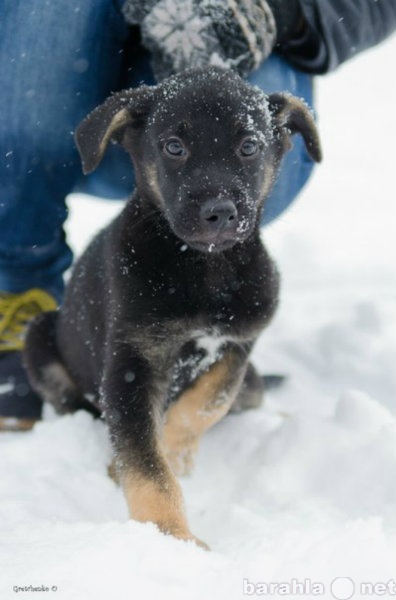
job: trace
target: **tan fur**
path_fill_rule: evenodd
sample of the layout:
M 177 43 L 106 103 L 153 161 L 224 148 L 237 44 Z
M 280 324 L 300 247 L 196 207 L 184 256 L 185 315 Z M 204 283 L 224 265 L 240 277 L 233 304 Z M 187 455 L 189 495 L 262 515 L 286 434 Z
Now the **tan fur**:
M 322 159 L 322 154 L 320 141 L 313 116 L 309 108 L 304 102 L 297 98 L 288 94 L 280 94 L 286 101 L 283 107 L 276 116 L 276 120 L 281 127 L 285 127 L 287 128 L 291 119 L 293 122 L 293 116 L 300 115 L 300 122 L 303 118 L 303 124 L 300 123 L 297 129 L 300 132 L 304 139 L 307 150 L 312 159 L 319 163 Z M 286 150 L 291 147 L 290 139 L 285 149 Z
M 184 475 L 191 471 L 201 438 L 207 430 L 221 420 L 229 410 L 239 389 L 244 371 L 239 374 L 235 380 L 233 370 L 236 366 L 232 354 L 228 354 L 220 361 L 216 363 L 195 382 L 167 411 L 163 432 L 163 443 L 166 455 L 176 475 Z
M 279 112 L 277 117 L 278 121 L 281 126 L 287 125 L 287 123 L 289 116 L 292 111 L 299 111 L 305 113 L 310 120 L 312 119 L 311 113 L 305 103 L 295 97 L 288 94 L 285 94 L 287 102 L 280 112 Z
M 128 123 L 132 119 L 129 112 L 125 107 L 115 114 L 100 143 L 98 155 L 99 155 L 101 159 L 103 155 L 113 134 L 116 131 Z
M 114 458 L 111 463 L 108 465 L 107 469 L 107 473 L 110 478 L 118 485 L 120 484 L 119 477 Z
M 189 530 L 184 510 L 182 493 L 178 482 L 169 467 L 165 463 L 161 481 L 147 478 L 141 474 L 125 473 L 122 478 L 122 485 L 127 502 L 131 518 L 141 522 L 154 522 L 162 532 L 183 540 L 193 540 L 201 546 L 207 548 L 206 544 L 197 539 Z
M 266 198 L 273 184 L 274 180 L 275 172 L 274 174 L 274 169 L 272 166 L 268 165 L 266 168 L 265 176 L 263 180 L 263 184 L 261 190 L 261 198 Z
M 149 185 L 151 190 L 162 206 L 163 204 L 163 200 L 161 191 L 158 180 L 158 176 L 155 164 L 149 164 L 145 166 L 145 171 L 146 181 Z
M 184 540 L 192 540 L 202 547 L 208 547 L 193 535 L 189 529 L 184 510 L 182 492 L 174 473 L 185 472 L 191 465 L 200 440 L 204 433 L 227 413 L 240 386 L 244 373 L 244 369 L 238 369 L 239 361 L 231 351 L 200 377 L 194 385 L 183 394 L 175 404 L 168 410 L 163 432 L 162 446 L 164 453 L 159 449 L 158 463 L 162 465 L 162 471 L 159 477 L 151 479 L 141 473 L 130 470 L 120 474 L 120 479 L 128 505 L 131 518 L 142 522 L 153 521 L 163 533 L 167 533 Z M 114 467 L 108 470 L 114 478 Z

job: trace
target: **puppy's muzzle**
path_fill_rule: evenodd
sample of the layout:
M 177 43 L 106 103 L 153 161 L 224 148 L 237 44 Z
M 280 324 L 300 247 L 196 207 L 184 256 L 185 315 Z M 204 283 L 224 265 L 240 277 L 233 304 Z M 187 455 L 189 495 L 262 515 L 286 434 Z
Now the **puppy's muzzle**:
M 208 199 L 202 205 L 200 209 L 200 218 L 202 230 L 206 232 L 209 237 L 222 238 L 226 238 L 235 233 L 237 222 L 238 211 L 234 203 L 230 200 Z
M 188 243 L 195 248 L 205 252 L 220 252 L 233 246 L 237 240 L 238 211 L 233 201 L 229 199 L 213 198 L 209 198 L 204 201 L 199 208 L 198 213 L 198 226 L 189 238 Z

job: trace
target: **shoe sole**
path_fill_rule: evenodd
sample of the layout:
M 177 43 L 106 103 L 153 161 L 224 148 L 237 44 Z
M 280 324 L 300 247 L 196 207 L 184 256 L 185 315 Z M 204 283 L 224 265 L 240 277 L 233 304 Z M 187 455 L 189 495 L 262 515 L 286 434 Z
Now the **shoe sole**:
M 20 419 L 13 417 L 0 417 L 0 432 L 17 432 L 30 431 L 39 420 L 25 419 Z

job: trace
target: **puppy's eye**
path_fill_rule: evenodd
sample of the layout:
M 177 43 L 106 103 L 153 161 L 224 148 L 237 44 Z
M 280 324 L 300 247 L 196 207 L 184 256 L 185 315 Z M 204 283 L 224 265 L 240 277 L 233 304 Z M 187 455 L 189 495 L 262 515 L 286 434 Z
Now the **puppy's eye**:
M 239 149 L 240 155 L 248 157 L 252 156 L 257 153 L 258 149 L 258 145 L 256 141 L 251 139 L 247 140 L 245 140 L 241 145 Z
M 181 157 L 185 155 L 186 154 L 186 150 L 183 145 L 180 141 L 175 139 L 171 139 L 164 144 L 164 149 L 167 154 L 174 157 Z

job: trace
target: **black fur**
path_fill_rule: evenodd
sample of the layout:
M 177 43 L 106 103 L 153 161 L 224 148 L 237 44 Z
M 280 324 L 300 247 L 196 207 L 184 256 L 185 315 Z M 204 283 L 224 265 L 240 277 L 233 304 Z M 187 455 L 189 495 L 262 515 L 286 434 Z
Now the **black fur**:
M 263 390 L 262 380 L 247 361 L 254 341 L 274 314 L 278 295 L 278 274 L 259 237 L 260 215 L 292 133 L 301 132 L 315 160 L 320 160 L 319 144 L 311 115 L 299 101 L 279 94 L 271 98 L 245 84 L 237 75 L 214 68 L 181 74 L 156 87 L 144 87 L 115 94 L 85 119 L 76 134 L 86 173 L 96 168 L 110 139 L 121 143 L 131 155 L 137 179 L 137 189 L 119 216 L 95 238 L 75 266 L 60 312 L 43 315 L 29 329 L 25 357 L 32 385 L 61 412 L 89 405 L 93 413 L 101 413 L 107 421 L 120 471 L 132 468 L 154 479 L 162 476 L 156 453 L 156 439 L 164 410 L 191 384 L 201 370 L 209 367 L 205 335 L 222 341 L 213 362 L 231 349 L 239 358 L 239 369 L 247 370 L 235 408 L 257 405 Z

